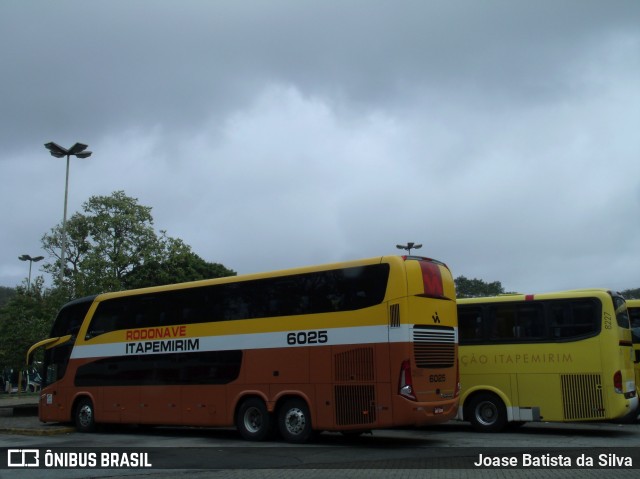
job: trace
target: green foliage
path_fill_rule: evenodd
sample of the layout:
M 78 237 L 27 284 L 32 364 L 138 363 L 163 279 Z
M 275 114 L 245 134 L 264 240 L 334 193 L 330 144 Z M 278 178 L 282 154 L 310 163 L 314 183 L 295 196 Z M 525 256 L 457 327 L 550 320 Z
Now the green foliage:
M 108 291 L 114 291 L 123 289 L 122 279 L 137 266 L 144 263 L 145 259 L 154 254 L 153 247 L 156 241 L 151 212 L 151 208 L 138 205 L 137 199 L 128 197 L 121 190 L 109 196 L 94 196 L 82 205 L 83 213 L 76 213 L 68 220 L 66 225 L 68 250 L 65 256 L 64 282 L 71 284 L 74 297 Z M 59 256 L 62 234 L 62 226 L 58 225 L 42 238 L 43 247 L 51 256 L 59 258 L 53 263 L 45 264 L 44 269 L 52 274 L 58 286 L 62 286 L 59 281 L 60 265 Z
M 139 205 L 137 199 L 126 196 L 123 191 L 118 191 L 109 196 L 94 196 L 82 205 L 83 212 L 74 214 L 67 222 L 67 251 L 65 258 L 64 282 L 59 281 L 62 228 L 60 224 L 42 238 L 43 248 L 57 260 L 44 266 L 45 270 L 53 275 L 57 286 L 67 288 L 72 298 L 105 292 L 232 275 L 236 273 L 218 264 L 208 263 L 192 252 L 190 247 L 178 239 L 168 237 L 163 230 L 159 236 L 155 231 L 150 207 Z
M 140 206 L 136 198 L 127 197 L 122 190 L 108 196 L 94 196 L 82 205 L 82 212 L 75 213 L 66 223 L 66 246 L 64 276 L 60 281 L 60 252 L 63 226 L 59 224 L 42 237 L 42 246 L 54 261 L 44 264 L 43 270 L 53 275 L 54 289 L 44 289 L 44 278 L 38 277 L 32 282 L 30 292 L 23 286 L 13 289 L 0 287 L 0 367 L 20 368 L 24 366 L 28 348 L 48 336 L 59 308 L 70 299 L 105 292 L 234 275 L 235 272 L 217 263 L 208 263 L 194 253 L 182 240 L 169 237 L 164 231 L 156 234 L 150 207 Z
M 196 280 L 232 276 L 236 274 L 233 270 L 228 269 L 219 263 L 208 263 L 196 254 L 192 252 L 190 247 L 181 240 L 168 237 L 165 231 L 161 231 L 161 235 L 158 239 L 157 250 L 158 256 L 149 259 L 143 264 L 136 267 L 123 279 L 123 283 L 127 289 L 139 288 L 158 285 L 186 282 Z
M 18 287 L 16 292 L 0 310 L 0 366 L 18 369 L 25 365 L 27 351 L 30 346 L 48 336 L 54 319 L 60 306 L 67 300 L 55 291 L 44 288 L 44 281 L 43 277 L 38 277 L 31 283 L 31 289 L 27 292 L 26 288 Z
M 464 298 L 488 296 L 493 296 L 506 293 L 500 281 L 488 283 L 480 279 L 469 279 L 463 276 L 460 276 L 454 279 L 456 287 L 456 294 L 458 298 Z
M 456 292 L 458 298 L 480 297 L 487 296 L 493 296 L 506 293 L 500 281 L 488 283 L 480 279 L 469 279 L 463 276 L 459 276 L 458 278 L 455 278 Z M 625 299 L 640 299 L 640 288 L 633 289 L 628 289 L 620 292 Z
M 0 308 L 6 304 L 16 293 L 16 289 L 7 287 L 0 286 Z
M 625 299 L 640 299 L 640 288 L 637 288 L 633 289 L 628 289 L 620 292 Z

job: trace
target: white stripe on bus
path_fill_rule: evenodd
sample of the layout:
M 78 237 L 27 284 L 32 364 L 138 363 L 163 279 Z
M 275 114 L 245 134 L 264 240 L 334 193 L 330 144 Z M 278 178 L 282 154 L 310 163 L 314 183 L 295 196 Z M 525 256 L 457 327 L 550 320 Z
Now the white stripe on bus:
M 176 348 L 170 341 L 198 340 L 198 351 L 213 351 L 280 348 L 314 346 L 329 346 L 397 342 L 410 342 L 412 327 L 408 325 L 402 325 L 398 328 L 391 328 L 385 326 L 372 326 L 341 328 L 334 328 L 323 330 L 286 331 L 267 333 L 260 333 L 180 338 L 174 338 L 146 341 L 128 341 L 91 345 L 76 345 L 70 358 L 75 359 L 129 355 L 142 354 L 161 354 Z M 152 343 L 163 343 L 157 345 Z

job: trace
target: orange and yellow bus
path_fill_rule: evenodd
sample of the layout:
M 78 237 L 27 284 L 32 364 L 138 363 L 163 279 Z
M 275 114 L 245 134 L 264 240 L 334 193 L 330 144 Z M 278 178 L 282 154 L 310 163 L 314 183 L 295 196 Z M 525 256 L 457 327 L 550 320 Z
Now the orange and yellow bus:
M 634 351 L 634 365 L 636 385 L 637 389 L 640 388 L 640 299 L 631 299 L 626 301 L 629 314 L 632 333 L 632 339 Z
M 520 294 L 458 300 L 461 393 L 458 419 L 469 421 L 476 430 L 492 432 L 501 430 L 509 423 L 517 425 L 532 421 L 562 422 L 614 420 L 629 417 L 636 411 L 638 404 L 633 368 L 631 334 L 626 304 L 623 298 L 606 290 L 596 289 L 531 295 Z
M 419 426 L 444 422 L 456 416 L 459 395 L 457 317 L 453 277 L 446 265 L 435 260 L 413 256 L 390 256 L 268 273 L 246 275 L 105 294 L 71 301 L 61 309 L 52 327 L 51 337 L 29 348 L 28 357 L 39 347 L 45 347 L 39 415 L 42 422 L 74 422 L 79 431 L 91 431 L 99 423 L 119 423 L 235 427 L 246 440 L 264 440 L 274 429 L 290 442 L 306 442 L 314 431 L 339 431 L 350 433 L 400 426 Z

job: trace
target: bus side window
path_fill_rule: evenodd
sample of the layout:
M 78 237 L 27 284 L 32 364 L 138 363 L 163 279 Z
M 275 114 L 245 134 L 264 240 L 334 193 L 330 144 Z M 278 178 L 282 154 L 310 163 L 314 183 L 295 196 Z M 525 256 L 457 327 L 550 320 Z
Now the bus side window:
M 458 313 L 459 335 L 461 344 L 472 343 L 478 342 L 484 339 L 482 316 L 482 310 L 478 307 L 463 307 L 459 309 Z
M 97 312 L 92 319 L 88 330 L 85 339 L 90 339 L 113 330 L 115 321 L 113 315 L 106 312 L 95 311 Z
M 493 308 L 494 318 L 492 331 L 489 339 L 508 340 L 516 338 L 519 331 L 516 322 L 516 310 L 512 305 L 506 304 L 498 304 Z
M 568 312 L 566 306 L 560 304 L 550 306 L 550 318 L 551 334 L 553 339 L 560 339 L 564 337 L 564 333 L 563 328 L 567 321 Z
M 626 303 L 623 298 L 618 296 L 613 296 L 613 300 L 617 323 L 621 327 L 626 329 L 630 327 L 630 318 Z
M 81 326 L 81 320 L 75 317 L 70 321 L 69 330 L 69 334 L 70 334 L 75 337 L 79 331 L 79 330 Z
M 640 343 L 640 308 L 634 308 L 629 308 L 630 326 L 631 326 L 633 342 L 636 343 Z
M 596 317 L 594 305 L 591 301 L 577 301 L 572 304 L 572 327 L 573 325 L 572 334 L 575 335 L 583 335 L 592 333 L 597 330 L 597 326 L 595 323 Z
M 596 304 L 591 300 L 584 299 L 565 301 L 550 305 L 550 322 L 552 339 L 566 339 L 578 337 L 596 333 L 598 329 L 598 314 Z
M 542 312 L 540 304 L 527 303 L 518 306 L 517 319 L 517 338 L 527 340 L 541 339 L 546 336 L 544 323 L 542 317 Z

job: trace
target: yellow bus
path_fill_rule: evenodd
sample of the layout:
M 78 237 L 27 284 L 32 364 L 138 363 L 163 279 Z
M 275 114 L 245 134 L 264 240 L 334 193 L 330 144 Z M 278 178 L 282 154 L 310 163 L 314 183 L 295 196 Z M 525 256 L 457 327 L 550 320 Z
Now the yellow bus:
M 634 414 L 638 405 L 633 369 L 631 334 L 626 305 L 623 298 L 606 290 L 595 289 L 531 295 L 518 294 L 458 300 L 461 393 L 458 419 L 470 421 L 475 430 L 491 432 L 500 431 L 509 423 L 517 425 L 532 421 L 564 422 L 613 420 Z
M 89 432 L 99 423 L 118 423 L 235 427 L 246 440 L 264 440 L 276 431 L 288 442 L 306 442 L 314 431 L 340 431 L 353 434 L 374 429 L 442 423 L 456 416 L 459 395 L 457 321 L 454 281 L 448 267 L 439 261 L 415 256 L 388 256 L 350 262 L 231 277 L 113 293 L 75 300 L 62 307 L 54 323 L 50 337 L 29 348 L 28 357 L 39 347 L 45 347 L 39 415 L 42 422 L 74 422 L 79 431 Z
M 626 301 L 629 314 L 632 333 L 632 338 L 634 353 L 634 364 L 636 387 L 640 389 L 640 299 L 631 299 Z

